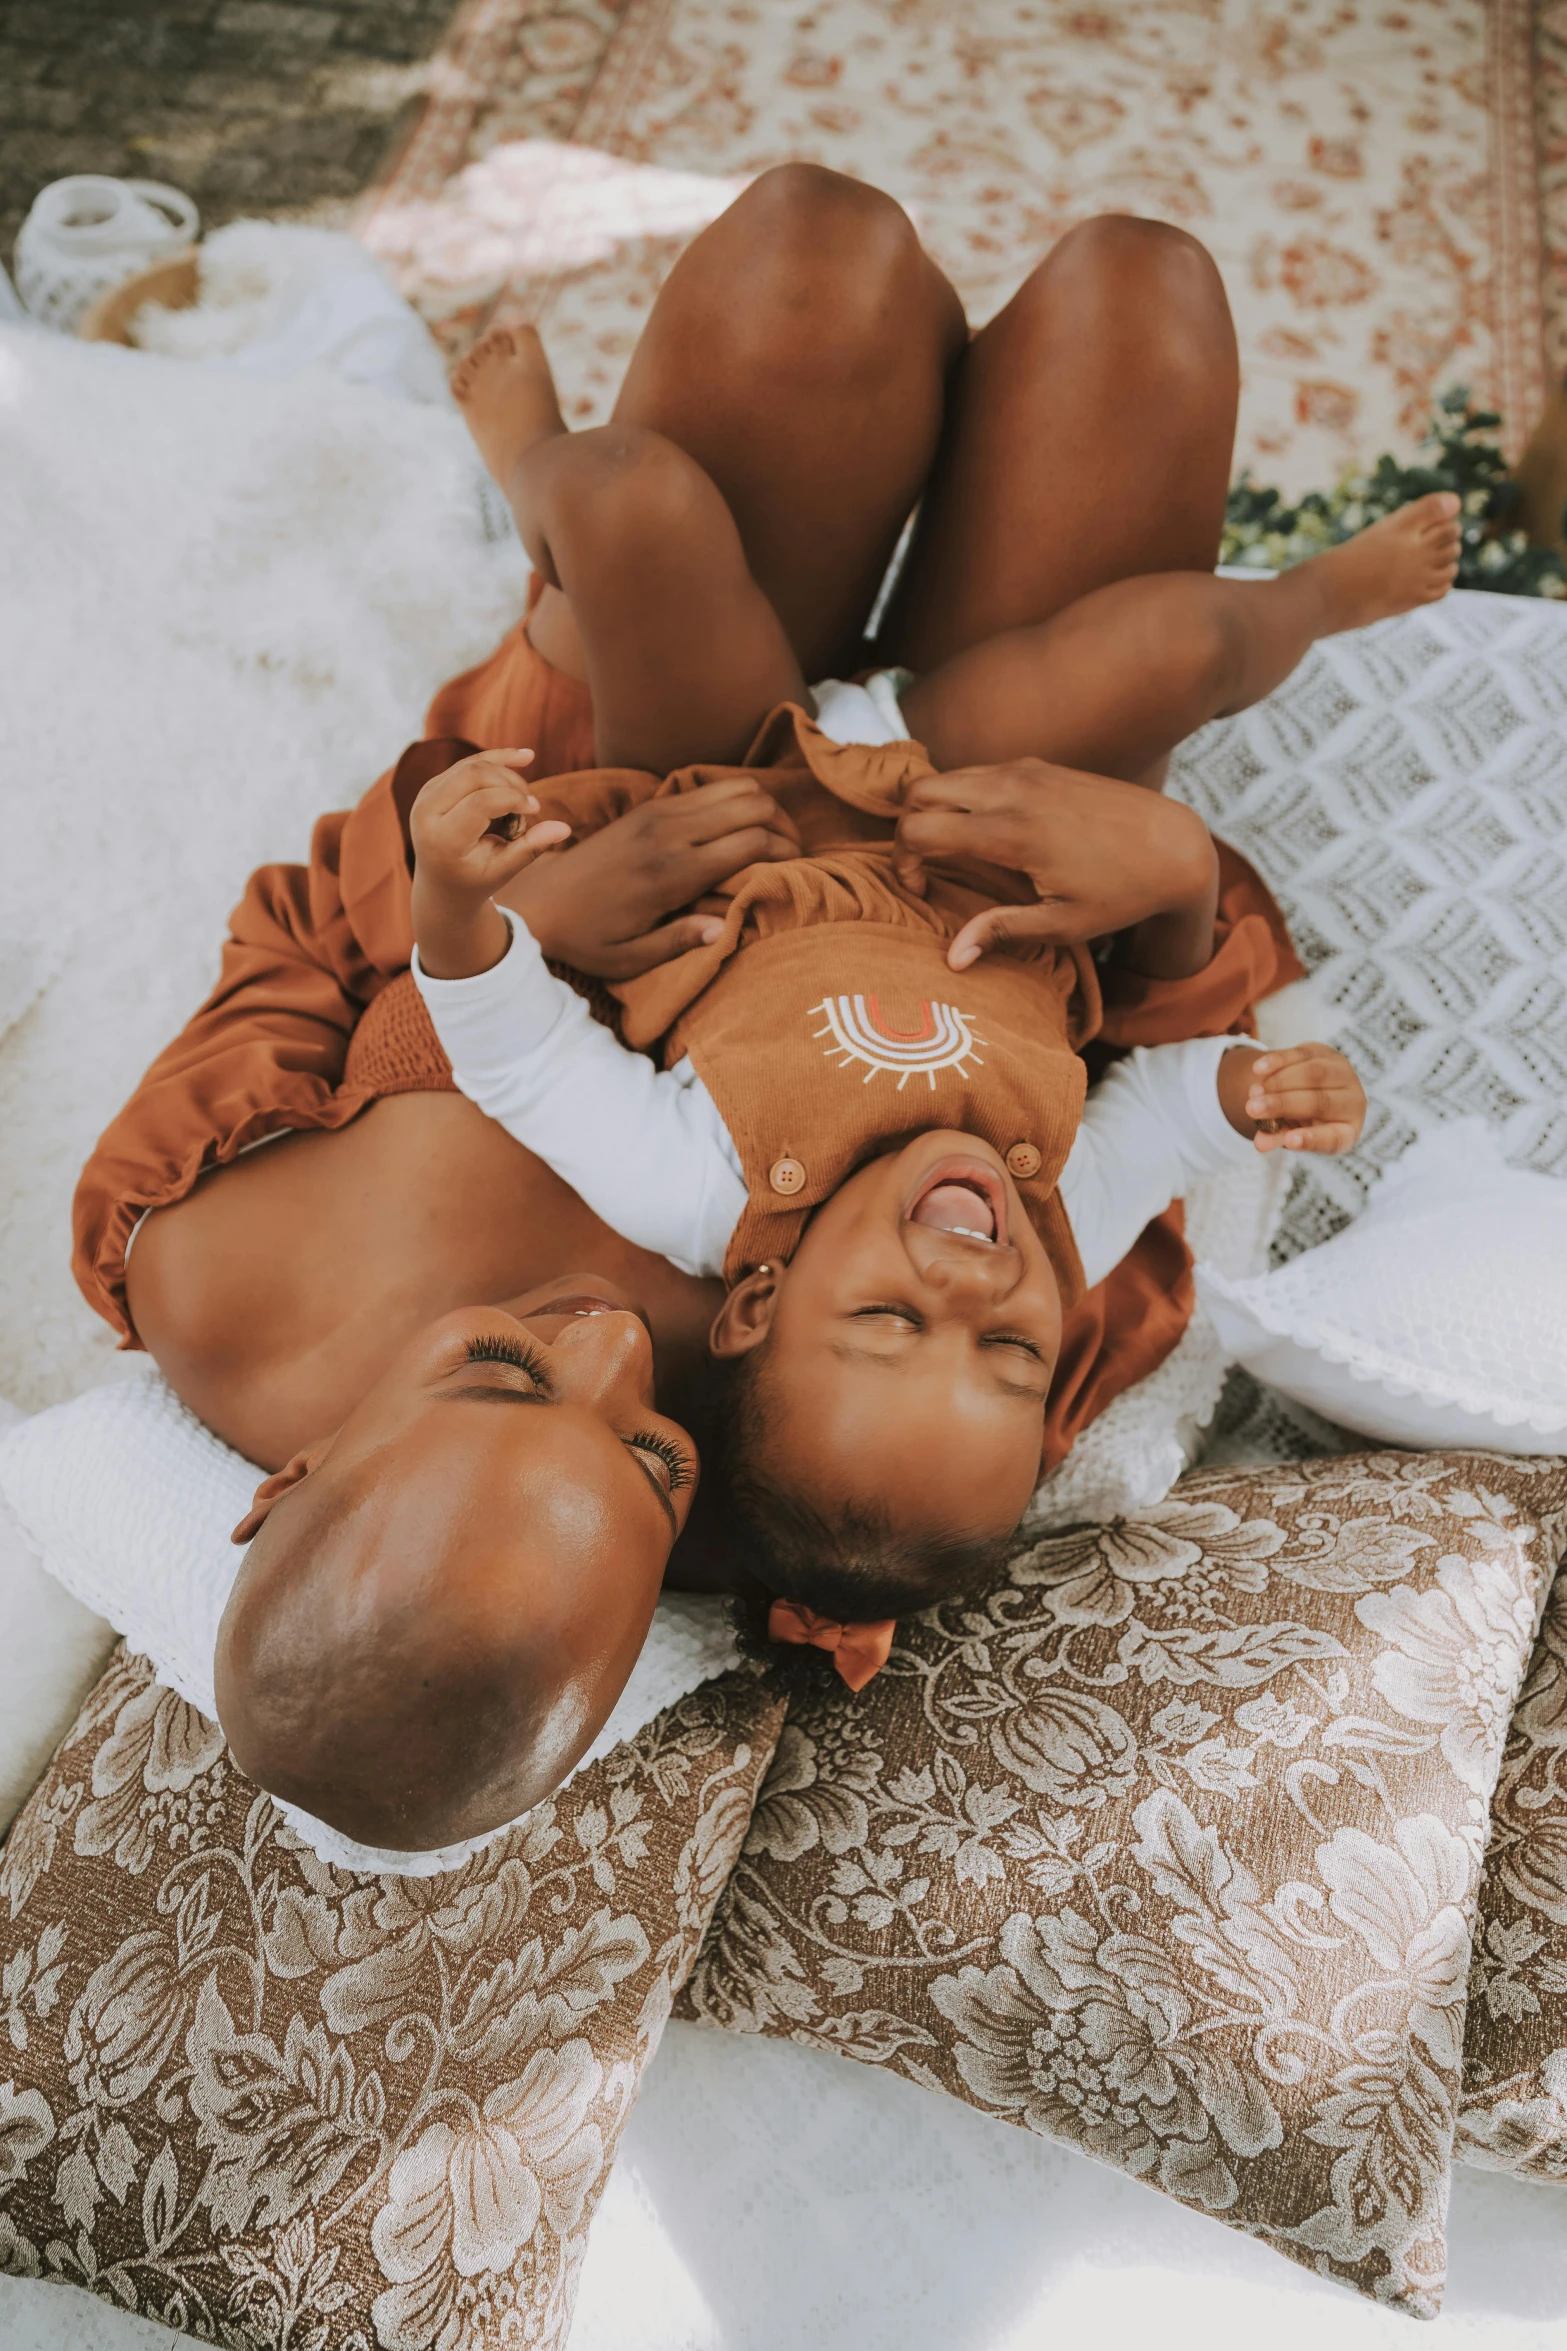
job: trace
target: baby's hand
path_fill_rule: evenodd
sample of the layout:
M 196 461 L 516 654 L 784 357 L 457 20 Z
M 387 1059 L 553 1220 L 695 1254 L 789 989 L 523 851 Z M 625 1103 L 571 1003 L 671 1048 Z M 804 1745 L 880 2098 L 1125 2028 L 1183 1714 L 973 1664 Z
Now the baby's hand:
M 1221 1067 L 1221 1098 L 1231 1123 L 1242 1134 L 1252 1129 L 1255 1148 L 1262 1153 L 1281 1148 L 1335 1156 L 1351 1149 L 1361 1134 L 1367 1106 L 1365 1091 L 1355 1069 L 1341 1052 L 1322 1043 L 1308 1043 L 1258 1055 L 1240 1051 L 1227 1055 Z M 1231 1078 L 1230 1064 L 1239 1065 Z
M 471 755 L 430 780 L 417 797 L 410 816 L 410 832 L 415 855 L 412 914 L 423 969 L 433 978 L 465 977 L 491 967 L 505 953 L 509 933 L 492 902 L 495 895 L 541 853 L 570 838 L 570 826 L 556 819 L 528 826 L 539 805 L 527 789 L 520 772 L 533 758 L 532 750 L 500 750 Z

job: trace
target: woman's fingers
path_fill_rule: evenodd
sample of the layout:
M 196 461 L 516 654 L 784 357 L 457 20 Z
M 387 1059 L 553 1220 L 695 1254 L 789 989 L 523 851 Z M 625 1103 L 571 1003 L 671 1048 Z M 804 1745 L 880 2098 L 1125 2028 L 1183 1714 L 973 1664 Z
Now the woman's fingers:
M 1049 939 L 1055 935 L 1053 909 L 1043 905 L 991 908 L 969 919 L 952 941 L 947 959 L 950 968 L 960 971 L 969 968 L 985 952 L 1007 940 L 1016 938 Z
M 750 777 L 726 778 L 671 800 L 654 804 L 662 821 L 668 821 L 691 846 L 701 846 L 743 829 L 760 828 L 780 835 L 798 855 L 800 841 L 796 826 L 771 793 Z
M 636 977 L 698 947 L 711 944 L 721 936 L 725 925 L 720 916 L 693 914 L 682 917 L 606 952 L 600 976 L 619 980 Z
M 798 844 L 778 832 L 758 825 L 729 833 L 684 853 L 678 880 L 671 883 L 678 892 L 678 902 L 683 903 L 703 895 L 718 884 L 729 880 L 751 864 L 786 860 L 799 855 Z
M 984 820 L 964 811 L 931 808 L 912 811 L 905 809 L 899 820 L 896 837 L 898 851 L 921 860 L 973 852 L 977 841 L 981 838 Z
M 910 787 L 903 804 L 905 815 L 929 811 L 967 813 L 1004 793 L 1010 795 L 1015 786 L 1010 768 L 970 767 L 924 777 Z

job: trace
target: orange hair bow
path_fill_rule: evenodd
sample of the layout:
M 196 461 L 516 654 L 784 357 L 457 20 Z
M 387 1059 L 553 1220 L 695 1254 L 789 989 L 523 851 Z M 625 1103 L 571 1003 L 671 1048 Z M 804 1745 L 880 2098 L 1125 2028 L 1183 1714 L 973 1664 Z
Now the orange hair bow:
M 857 1693 L 884 1667 L 891 1650 L 896 1627 L 896 1619 L 846 1624 L 824 1617 L 802 1604 L 784 1599 L 773 1600 L 768 1615 L 768 1637 L 779 1644 L 815 1646 L 831 1654 L 837 1674 Z

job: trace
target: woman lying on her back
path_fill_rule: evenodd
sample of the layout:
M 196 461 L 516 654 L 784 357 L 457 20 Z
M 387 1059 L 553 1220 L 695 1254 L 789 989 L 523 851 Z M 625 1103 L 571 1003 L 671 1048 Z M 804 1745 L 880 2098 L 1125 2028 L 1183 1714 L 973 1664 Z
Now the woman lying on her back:
M 268 1468 L 219 1658 L 222 1717 L 240 1762 L 266 1785 L 372 1845 L 422 1849 L 479 1834 L 537 1801 L 591 1741 L 624 1684 L 695 1484 L 694 1446 L 707 1435 L 706 1335 L 724 1291 L 619 1238 L 531 1154 L 456 1092 L 412 983 L 407 817 L 422 785 L 473 749 L 530 744 L 536 777 L 633 766 L 639 791 L 684 765 L 738 760 L 773 706 L 858 667 L 872 599 L 906 515 L 923 496 L 919 529 L 873 657 L 913 672 L 893 720 L 886 682 L 863 698 L 927 745 L 937 770 L 999 769 L 990 796 L 929 780 L 903 799 L 902 842 L 911 859 L 981 854 L 1027 759 L 1148 783 L 1191 728 L 1272 688 L 1314 637 L 1440 594 L 1452 576 L 1452 517 L 1432 501 L 1271 587 L 1213 582 L 1236 402 L 1234 341 L 1212 262 L 1180 232 L 1115 218 L 1072 232 L 972 342 L 955 297 L 890 199 L 806 166 L 767 174 L 682 257 L 655 305 L 609 428 L 566 436 L 531 338 L 492 343 L 458 381 L 480 449 L 510 491 L 549 585 L 494 658 L 438 695 L 424 741 L 347 816 L 322 820 L 310 866 L 265 869 L 237 912 L 221 985 L 105 1135 L 78 1193 L 78 1273 L 89 1296 L 217 1432 Z M 549 914 L 526 919 L 548 955 L 616 983 L 700 945 L 706 893 L 749 868 L 798 861 L 788 793 L 762 772 L 648 800 L 553 860 Z M 1174 1343 L 1190 1301 L 1180 1242 L 1161 1225 L 1069 1315 L 1051 1403 L 1063 1438 Z M 1224 1030 L 1252 996 L 1296 970 L 1259 895 L 1220 923 L 1228 1000 L 1192 1026 Z M 974 943 L 1029 931 L 1032 893 L 1013 888 Z M 973 1535 L 995 1542 L 1017 1511 L 1010 1489 Z M 708 1554 L 686 1576 L 724 1580 Z

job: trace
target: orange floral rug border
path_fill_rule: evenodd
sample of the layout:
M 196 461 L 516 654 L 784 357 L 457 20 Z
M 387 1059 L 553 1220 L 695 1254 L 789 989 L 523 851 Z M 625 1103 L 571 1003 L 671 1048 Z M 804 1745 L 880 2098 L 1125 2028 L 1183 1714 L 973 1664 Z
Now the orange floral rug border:
M 1514 448 L 1526 436 L 1567 338 L 1567 0 L 1312 0 L 1288 9 L 1270 0 L 970 0 L 592 0 L 468 0 L 435 64 L 426 111 L 360 224 L 455 355 L 493 318 L 526 314 L 544 323 L 572 415 L 603 415 L 655 290 L 679 248 L 751 173 L 796 155 L 874 178 L 906 202 L 979 321 L 1072 222 L 1104 208 L 1138 212 L 1187 226 L 1216 252 L 1236 311 L 1245 375 L 1239 462 L 1294 489 L 1330 481 L 1384 447 L 1410 451 L 1434 393 L 1458 380 L 1502 408 Z

